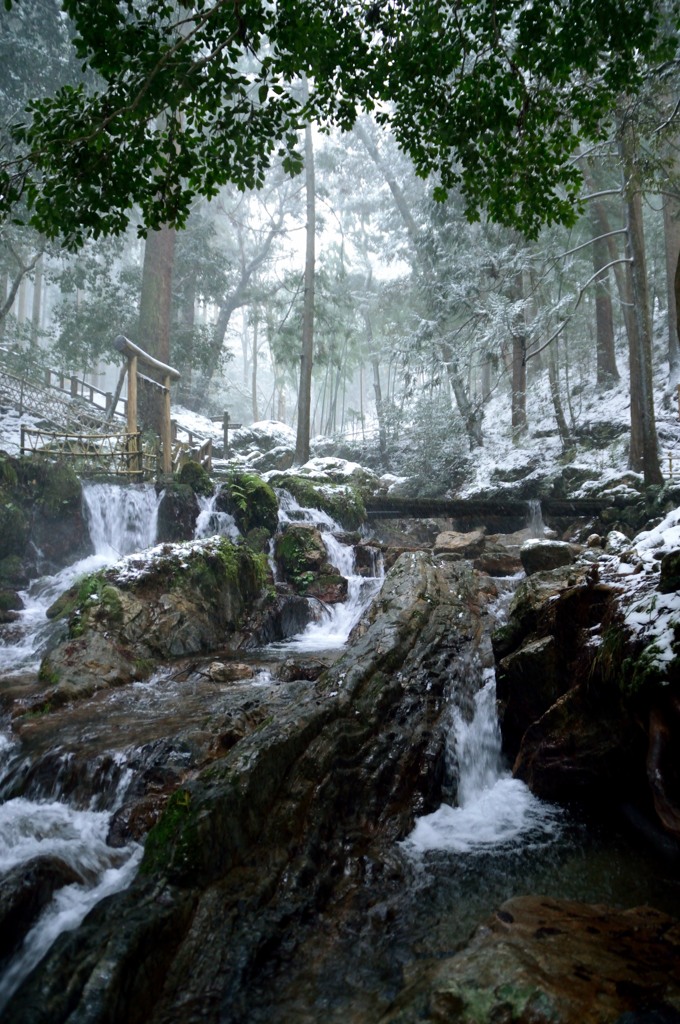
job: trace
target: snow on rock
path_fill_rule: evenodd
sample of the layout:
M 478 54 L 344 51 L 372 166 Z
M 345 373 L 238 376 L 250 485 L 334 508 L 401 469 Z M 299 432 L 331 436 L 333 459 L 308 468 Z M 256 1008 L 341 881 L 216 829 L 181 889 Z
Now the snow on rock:
M 233 447 L 239 450 L 243 450 L 256 448 L 259 452 L 268 452 L 275 448 L 280 447 L 288 449 L 295 448 L 296 438 L 295 431 L 284 423 L 277 421 L 266 420 L 256 422 L 248 426 L 244 426 L 235 431 L 230 439 Z
M 639 533 L 631 542 L 622 534 L 611 532 L 607 539 L 607 550 L 613 553 L 604 556 L 603 570 L 613 582 L 620 581 L 621 591 L 619 603 L 625 627 L 639 643 L 641 648 L 637 661 L 647 671 L 651 671 L 662 685 L 668 685 L 667 669 L 680 653 L 675 637 L 680 631 L 680 590 L 664 593 L 659 589 L 662 558 L 672 552 L 680 552 L 680 507 L 671 511 L 655 528 Z
M 172 407 L 172 417 L 180 429 L 194 434 L 217 438 L 222 437 L 223 429 L 221 421 L 214 421 L 210 418 L 197 413 L 182 406 L 173 404 Z

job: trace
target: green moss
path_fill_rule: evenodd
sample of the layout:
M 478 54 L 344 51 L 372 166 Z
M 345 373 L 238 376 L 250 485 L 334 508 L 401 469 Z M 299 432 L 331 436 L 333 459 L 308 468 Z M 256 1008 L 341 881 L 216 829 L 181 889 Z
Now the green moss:
M 35 506 L 49 518 L 58 518 L 80 508 L 82 493 L 81 484 L 72 466 L 67 462 L 52 463 L 33 457 L 19 460 L 15 465 L 20 488 L 30 495 Z
M 220 493 L 218 505 L 222 510 L 232 514 L 241 533 L 245 535 L 254 530 L 264 530 L 270 538 L 278 529 L 278 501 L 272 488 L 257 475 L 232 471 L 227 482 Z
M 310 480 L 309 478 L 292 475 L 279 474 L 271 479 L 272 485 L 289 491 L 301 506 L 318 509 L 325 512 L 342 525 L 347 530 L 357 529 L 366 519 L 365 505 L 359 488 L 350 483 L 339 484 L 325 479 Z
M 214 489 L 214 485 L 212 480 L 205 469 L 198 463 L 191 461 L 184 464 L 181 468 L 177 476 L 178 482 L 189 486 L 195 494 L 208 497 L 212 496 Z
M 56 686 L 60 680 L 60 676 L 56 670 L 49 668 L 47 664 L 44 661 L 41 665 L 38 676 L 40 682 L 47 685 Z
M 190 861 L 197 842 L 196 815 L 190 791 L 186 789 L 178 789 L 170 798 L 162 815 L 147 837 L 140 872 L 147 875 L 170 869 L 173 864 L 180 868 L 187 865 Z
M 24 552 L 28 544 L 29 532 L 29 524 L 26 514 L 12 501 L 5 501 L 0 506 L 0 558 L 15 555 L 19 555 Z

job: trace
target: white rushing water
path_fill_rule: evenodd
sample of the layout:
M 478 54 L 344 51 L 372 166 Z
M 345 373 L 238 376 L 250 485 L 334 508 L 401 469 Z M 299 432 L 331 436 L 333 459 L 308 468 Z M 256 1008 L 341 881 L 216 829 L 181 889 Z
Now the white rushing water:
M 54 601 L 80 578 L 111 564 L 122 556 L 152 546 L 155 540 L 159 499 L 152 485 L 84 484 L 83 495 L 87 522 L 94 553 L 66 567 L 57 573 L 36 579 L 20 594 L 24 607 L 15 623 L 3 628 L 0 638 L 0 667 L 6 675 L 15 672 L 35 672 L 55 630 L 62 627 L 47 620 L 46 611 Z
M 320 532 L 328 554 L 328 560 L 347 581 L 348 592 L 346 601 L 323 607 L 318 621 L 309 624 L 303 632 L 275 646 L 279 649 L 287 649 L 300 653 L 340 649 L 346 643 L 351 631 L 360 620 L 382 586 L 384 576 L 381 559 L 376 566 L 376 576 L 367 577 L 356 574 L 354 547 L 344 543 L 336 536 L 343 533 L 342 527 L 322 510 L 301 507 L 288 492 L 282 490 L 279 494 L 280 509 L 279 520 L 282 527 L 291 522 L 302 522 L 315 526 Z
M 195 533 L 195 539 L 201 539 L 217 535 L 226 537 L 234 541 L 242 539 L 241 534 L 232 515 L 215 507 L 218 497 L 217 493 L 209 497 L 198 497 L 200 511 L 196 522 Z
M 26 976 L 40 960 L 60 933 L 78 926 L 92 907 L 106 896 L 126 888 L 135 875 L 143 850 L 136 842 L 118 850 L 107 845 L 106 839 L 113 810 L 98 811 L 76 808 L 58 800 L 37 801 L 19 797 L 0 804 L 0 874 L 4 875 L 24 865 L 42 863 L 49 874 L 49 863 L 62 862 L 76 874 L 78 880 L 59 888 L 40 914 L 0 978 L 0 1011 Z M 159 501 L 153 485 L 131 485 L 84 484 L 83 499 L 94 554 L 50 575 L 35 580 L 21 596 L 25 605 L 16 622 L 4 627 L 0 639 L 0 666 L 5 674 L 36 671 L 54 630 L 61 628 L 47 619 L 46 611 L 56 598 L 81 577 L 106 566 L 125 555 L 154 545 Z M 0 732 L 0 774 L 16 748 L 10 735 Z M 124 775 L 120 796 L 128 781 Z
M 454 710 L 450 746 L 458 765 L 459 780 L 456 806 L 442 804 L 437 811 L 417 819 L 415 827 L 403 844 L 407 852 L 418 855 L 435 850 L 465 854 L 521 842 L 544 842 L 554 838 L 560 829 L 560 809 L 537 799 L 523 782 L 513 778 L 504 765 L 501 753 L 501 740 L 495 705 L 495 678 L 492 670 L 488 670 L 484 684 L 475 696 L 474 714 L 470 721 L 466 721 L 458 709 Z
M 21 947 L 11 960 L 0 978 L 0 1012 L 19 985 L 62 932 L 76 928 L 95 904 L 105 897 L 125 888 L 133 878 L 142 856 L 142 847 L 136 843 L 117 850 L 105 844 L 111 813 L 77 810 L 59 802 L 36 802 L 18 797 L 0 805 L 0 873 L 4 874 L 21 865 L 44 863 L 47 868 L 54 859 L 66 865 L 77 875 L 79 880 L 59 888 L 27 934 Z

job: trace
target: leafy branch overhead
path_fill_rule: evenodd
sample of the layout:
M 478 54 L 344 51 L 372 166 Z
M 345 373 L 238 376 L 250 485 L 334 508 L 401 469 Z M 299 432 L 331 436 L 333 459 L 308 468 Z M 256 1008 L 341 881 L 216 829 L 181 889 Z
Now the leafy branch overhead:
M 276 0 L 60 0 L 74 30 L 73 43 L 84 78 L 30 102 L 23 119 L 13 123 L 0 167 L 0 210 L 12 217 L 23 200 L 31 223 L 49 237 L 63 236 L 74 247 L 90 236 L 122 232 L 135 204 L 142 212 L 143 232 L 165 223 L 184 224 L 196 195 L 211 197 L 228 181 L 243 189 L 260 186 L 273 159 L 280 157 L 291 175 L 302 169 L 299 129 L 311 118 L 324 127 L 350 128 L 361 110 L 370 110 L 391 129 L 422 177 L 432 176 L 435 196 L 442 199 L 454 186 L 463 194 L 468 218 L 476 219 L 484 208 L 492 218 L 535 236 L 543 223 L 574 223 L 582 183 L 572 157 L 581 142 L 597 140 L 621 95 L 639 89 L 649 65 L 674 58 L 678 5 L 651 0 L 547 0 L 534 4 L 518 0 Z M 298 81 L 305 75 L 314 83 L 310 99 L 304 102 Z M 10 13 L 31 0 L 4 0 Z

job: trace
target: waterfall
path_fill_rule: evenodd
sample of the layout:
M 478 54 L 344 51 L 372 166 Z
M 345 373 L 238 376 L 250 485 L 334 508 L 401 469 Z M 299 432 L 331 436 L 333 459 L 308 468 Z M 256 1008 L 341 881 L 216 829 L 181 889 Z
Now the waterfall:
M 217 535 L 226 537 L 234 541 L 242 539 L 241 534 L 232 515 L 228 513 L 215 508 L 218 493 L 216 493 L 209 498 L 198 496 L 200 511 L 196 523 L 195 538 L 200 539 Z
M 88 483 L 83 486 L 83 495 L 91 540 L 96 554 L 114 561 L 125 555 L 144 550 L 155 543 L 159 500 L 153 484 L 136 484 L 124 486 L 105 484 Z
M 91 542 L 95 553 L 68 566 L 57 573 L 34 580 L 21 595 L 24 606 L 16 622 L 2 629 L 0 637 L 0 658 L 5 674 L 20 671 L 37 671 L 40 660 L 55 631 L 62 628 L 61 624 L 47 621 L 46 611 L 52 603 L 78 579 L 113 563 L 123 555 L 142 550 L 155 542 L 159 499 L 152 485 L 89 484 L 83 486 L 83 497 Z
M 543 539 L 545 532 L 545 524 L 542 515 L 541 504 L 539 500 L 533 499 L 528 501 L 527 527 L 531 538 Z
M 0 979 L 0 1012 L 24 979 L 42 958 L 59 934 L 78 926 L 92 907 L 102 899 L 127 887 L 135 874 L 142 855 L 142 847 L 136 843 L 117 849 L 107 845 L 106 840 L 111 813 L 77 810 L 59 802 L 36 802 L 20 797 L 0 805 L 0 873 L 4 874 L 25 864 L 42 861 L 49 871 L 50 861 L 66 865 L 79 879 L 60 888 L 36 920 L 20 948 L 10 960 Z
M 381 587 L 384 575 L 381 558 L 375 568 L 376 576 L 364 577 L 355 573 L 355 558 L 353 545 L 343 543 L 337 535 L 343 533 L 342 527 L 322 510 L 302 507 L 287 491 L 280 491 L 279 495 L 279 522 L 283 526 L 291 522 L 304 522 L 319 528 L 328 556 L 328 560 L 347 581 L 348 593 L 346 601 L 329 606 L 324 606 L 320 620 L 309 624 L 303 632 L 286 641 L 276 644 L 277 649 L 289 649 L 299 653 L 339 649 L 345 644 L 352 629 L 359 622 Z
M 458 708 L 453 708 L 451 729 L 447 750 L 449 760 L 454 759 L 458 774 L 457 805 L 442 804 L 437 811 L 417 819 L 415 828 L 402 844 L 408 853 L 419 855 L 435 850 L 468 853 L 527 841 L 530 837 L 536 843 L 551 842 L 559 830 L 561 813 L 559 809 L 536 798 L 524 783 L 513 778 L 503 763 L 500 732 L 496 712 L 495 675 L 490 668 L 483 673 L 482 685 L 475 695 L 473 715 L 468 721 Z

